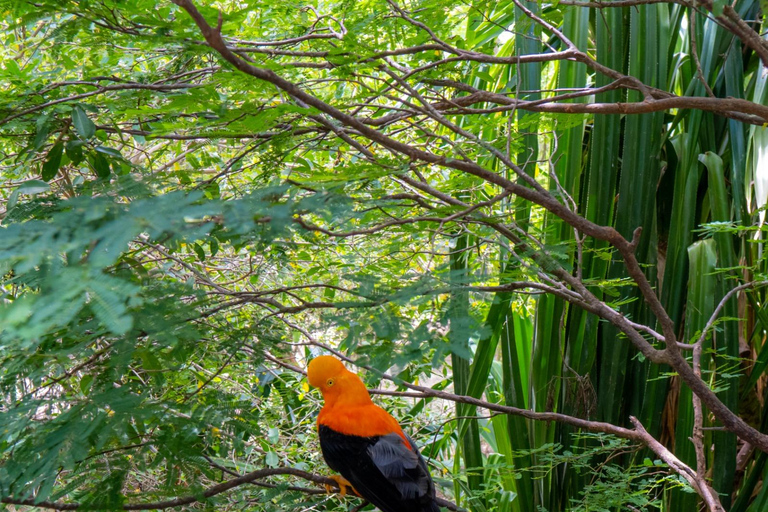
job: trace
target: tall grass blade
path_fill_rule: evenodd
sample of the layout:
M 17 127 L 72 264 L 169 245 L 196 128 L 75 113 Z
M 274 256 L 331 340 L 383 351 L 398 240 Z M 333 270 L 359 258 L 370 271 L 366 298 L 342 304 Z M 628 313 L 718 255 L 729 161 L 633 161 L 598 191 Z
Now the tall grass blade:
M 469 297 L 465 287 L 467 281 L 468 235 L 460 235 L 454 239 L 455 245 L 450 255 L 451 300 L 450 307 L 450 328 L 451 358 L 455 389 L 458 394 L 466 394 L 469 385 L 470 367 L 469 338 L 470 332 Z M 479 494 L 482 490 L 483 484 L 482 472 L 483 462 L 477 420 L 469 418 L 475 415 L 475 407 L 457 403 L 456 408 L 458 431 L 464 430 L 465 434 L 459 437 L 459 443 L 467 477 L 467 485 L 472 494 L 469 498 L 473 509 L 480 511 L 485 510 L 481 500 L 474 497 L 475 493 Z M 456 488 L 457 496 L 460 489 Z

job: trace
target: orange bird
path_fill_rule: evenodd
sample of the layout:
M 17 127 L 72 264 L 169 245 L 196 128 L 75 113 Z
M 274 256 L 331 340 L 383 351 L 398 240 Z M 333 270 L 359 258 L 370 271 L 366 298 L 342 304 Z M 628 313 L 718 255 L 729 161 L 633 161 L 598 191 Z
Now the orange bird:
M 342 475 L 343 479 L 337 477 L 343 496 L 345 483 L 351 485 L 358 494 L 372 503 L 383 512 L 440 512 L 435 500 L 435 489 L 426 464 L 415 444 L 403 431 L 397 421 L 389 414 L 371 401 L 368 391 L 360 378 L 345 368 L 341 361 L 331 356 L 318 356 L 308 364 L 308 384 L 321 390 L 325 403 L 318 417 L 318 431 L 322 453 L 328 466 Z

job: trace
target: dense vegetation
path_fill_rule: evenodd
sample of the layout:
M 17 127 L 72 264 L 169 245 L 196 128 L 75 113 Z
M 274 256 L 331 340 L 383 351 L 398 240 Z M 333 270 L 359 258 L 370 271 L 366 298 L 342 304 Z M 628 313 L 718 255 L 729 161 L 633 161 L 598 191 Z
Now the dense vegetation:
M 0 273 L 0 507 L 64 509 L 359 510 L 360 499 L 325 494 L 327 479 L 313 424 L 320 404 L 301 374 L 311 356 L 331 352 L 347 358 L 422 447 L 447 506 L 475 511 L 723 510 L 758 512 L 768 508 L 768 409 L 765 402 L 766 260 L 762 237 L 768 186 L 768 43 L 761 35 L 764 4 L 755 0 L 556 2 L 445 0 L 232 1 L 0 0 Z

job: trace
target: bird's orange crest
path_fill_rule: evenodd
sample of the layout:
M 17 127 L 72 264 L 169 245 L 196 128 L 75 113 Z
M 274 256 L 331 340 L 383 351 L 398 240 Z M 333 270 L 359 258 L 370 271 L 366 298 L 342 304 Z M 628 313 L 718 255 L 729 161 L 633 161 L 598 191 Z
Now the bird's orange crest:
M 310 361 L 307 370 L 309 384 L 314 387 L 321 389 L 328 385 L 328 381 L 347 371 L 342 362 L 331 356 L 318 356 Z
M 307 371 L 309 384 L 319 389 L 323 395 L 327 408 L 340 404 L 347 406 L 358 406 L 370 404 L 371 400 L 367 389 L 361 379 L 355 374 L 346 369 L 342 362 L 331 356 L 318 356 L 309 363 Z

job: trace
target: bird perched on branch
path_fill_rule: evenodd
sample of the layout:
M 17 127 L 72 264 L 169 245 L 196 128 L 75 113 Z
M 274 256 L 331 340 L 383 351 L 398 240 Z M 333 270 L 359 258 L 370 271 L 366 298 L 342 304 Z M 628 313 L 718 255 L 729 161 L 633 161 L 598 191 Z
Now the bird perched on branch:
M 329 467 L 340 473 L 343 478 L 333 477 L 339 484 L 342 494 L 346 491 L 345 486 L 351 486 L 356 493 L 371 502 L 383 512 L 440 512 L 435 500 L 435 489 L 426 464 L 415 444 L 404 432 L 396 420 L 384 410 L 371 401 L 368 391 L 360 378 L 345 368 L 341 361 L 331 356 L 318 356 L 308 364 L 308 384 L 321 390 L 325 403 L 318 417 L 318 430 L 322 453 Z

